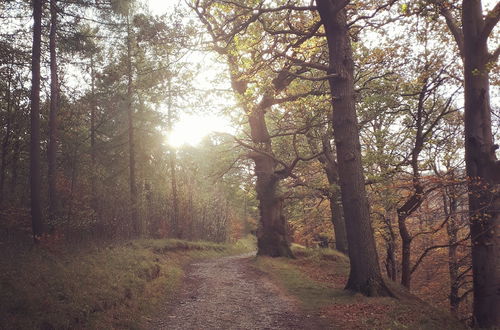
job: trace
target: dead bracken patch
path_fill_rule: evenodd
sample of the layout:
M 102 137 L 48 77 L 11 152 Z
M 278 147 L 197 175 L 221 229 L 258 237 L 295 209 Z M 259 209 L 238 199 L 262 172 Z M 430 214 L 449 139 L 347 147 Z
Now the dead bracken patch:
M 359 303 L 349 304 L 334 304 L 336 303 L 322 309 L 322 311 L 327 317 L 327 318 L 335 320 L 335 324 L 340 328 L 345 329 L 367 329 L 370 325 L 374 326 L 386 324 L 390 319 L 390 315 L 394 307 L 384 304 Z
M 375 298 L 369 298 L 362 295 L 343 290 L 349 273 L 349 263 L 345 256 L 336 251 L 317 249 L 301 249 L 300 256 L 294 260 L 282 258 L 257 258 L 256 267 L 265 272 L 279 285 L 283 287 L 288 293 L 296 297 L 303 309 L 328 324 L 327 328 L 340 329 L 465 329 L 460 322 L 445 311 L 435 309 L 416 297 L 396 283 L 392 282 L 387 282 L 398 298 L 381 297 Z

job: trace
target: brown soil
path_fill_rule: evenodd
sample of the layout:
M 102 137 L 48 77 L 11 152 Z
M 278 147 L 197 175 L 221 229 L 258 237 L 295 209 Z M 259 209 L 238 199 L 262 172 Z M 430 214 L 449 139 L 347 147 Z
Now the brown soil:
M 183 285 L 177 297 L 163 308 L 161 315 L 156 319 L 151 321 L 146 328 L 151 329 L 306 329 L 326 329 L 324 325 L 319 324 L 313 315 L 308 315 L 300 311 L 295 301 L 289 297 L 264 274 L 251 266 L 253 255 L 248 254 L 239 256 L 222 258 L 194 263 L 188 267 Z

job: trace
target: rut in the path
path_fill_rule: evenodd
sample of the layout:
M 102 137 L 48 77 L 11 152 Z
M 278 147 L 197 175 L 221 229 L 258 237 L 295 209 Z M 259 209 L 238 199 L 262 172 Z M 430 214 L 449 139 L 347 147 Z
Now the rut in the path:
M 315 323 L 314 318 L 301 313 L 294 302 L 283 294 L 265 275 L 249 265 L 253 256 L 246 255 L 234 257 L 229 257 L 195 263 L 188 269 L 188 274 L 179 297 L 175 302 L 165 307 L 163 314 L 149 324 L 149 329 L 266 329 L 324 329 L 325 327 Z

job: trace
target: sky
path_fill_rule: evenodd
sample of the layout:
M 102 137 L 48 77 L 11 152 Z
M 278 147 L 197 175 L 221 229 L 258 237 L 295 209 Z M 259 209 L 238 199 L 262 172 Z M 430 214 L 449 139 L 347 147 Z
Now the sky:
M 229 117 L 220 113 L 220 109 L 212 111 L 204 111 L 204 114 L 196 114 L 196 110 L 191 114 L 180 114 L 178 122 L 174 126 L 173 132 L 166 132 L 167 142 L 174 147 L 179 147 L 186 145 L 196 146 L 205 136 L 213 132 L 221 132 L 233 134 L 237 131 Z M 177 5 L 185 6 L 184 0 L 144 0 L 148 5 L 152 13 L 157 15 L 161 15 L 166 13 Z M 202 72 L 198 78 L 198 88 L 203 89 L 209 89 L 208 79 Z M 487 11 L 494 7 L 498 0 L 483 0 L 483 9 Z M 206 57 L 196 56 L 192 57 L 195 62 L 197 61 L 207 68 Z M 492 88 L 492 97 L 494 100 L 499 92 L 498 88 Z M 229 106 L 231 101 L 225 103 Z M 218 66 L 219 71 L 222 66 Z M 209 75 L 214 74 L 210 71 Z
M 159 15 L 166 13 L 168 10 L 180 2 L 181 1 L 175 0 L 146 0 L 152 12 L 153 13 Z
M 201 142 L 204 137 L 214 132 L 235 134 L 236 130 L 229 117 L 221 113 L 221 109 L 204 109 L 204 111 L 189 111 L 192 113 L 180 113 L 178 121 L 173 126 L 173 132 L 164 132 L 166 137 L 166 142 L 177 149 L 185 145 L 196 146 Z M 193 83 L 197 89 L 206 90 L 210 89 L 213 85 L 209 82 L 213 76 L 217 75 L 217 70 L 223 70 L 223 67 L 216 65 L 215 61 L 209 56 L 205 56 L 198 54 L 191 54 L 192 61 L 196 64 L 198 62 L 208 69 L 200 72 L 198 76 Z M 178 4 L 185 7 L 184 0 L 146 0 L 152 13 L 156 15 L 161 15 L 166 13 Z M 225 100 L 226 105 L 230 105 L 229 101 Z
M 173 132 L 167 135 L 167 143 L 172 146 L 178 148 L 184 145 L 196 146 L 202 141 L 204 137 L 214 132 L 222 132 L 229 133 L 233 130 L 227 118 L 219 115 L 207 115 L 186 114 L 181 115 L 180 119 L 174 126 Z

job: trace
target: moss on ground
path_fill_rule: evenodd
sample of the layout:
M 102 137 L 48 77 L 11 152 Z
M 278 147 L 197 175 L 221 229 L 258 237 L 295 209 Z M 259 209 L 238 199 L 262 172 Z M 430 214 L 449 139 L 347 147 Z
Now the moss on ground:
M 195 259 L 248 252 L 253 249 L 252 240 L 248 238 L 234 244 L 220 244 L 205 242 L 190 242 L 178 240 L 135 240 L 124 243 L 98 247 L 75 249 L 68 251 L 63 248 L 49 250 L 37 248 L 21 250 L 19 248 L 3 250 L 0 256 L 0 329 L 73 328 L 98 328 L 102 329 L 123 328 L 135 328 L 176 290 L 183 275 L 183 266 Z
M 308 313 L 322 319 L 334 329 L 464 329 L 465 327 L 448 313 L 431 307 L 394 282 L 388 283 L 399 299 L 385 297 L 377 298 L 368 298 L 362 295 L 343 290 L 349 273 L 349 262 L 347 257 L 340 252 L 328 249 L 307 249 L 300 247 L 294 247 L 295 259 L 261 257 L 255 258 L 255 267 L 269 274 L 273 280 L 297 300 L 300 306 Z

